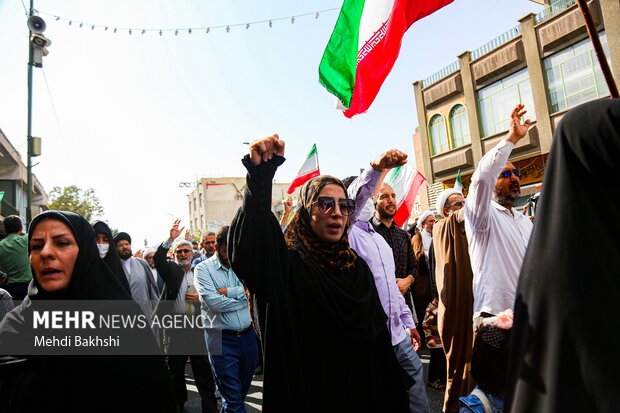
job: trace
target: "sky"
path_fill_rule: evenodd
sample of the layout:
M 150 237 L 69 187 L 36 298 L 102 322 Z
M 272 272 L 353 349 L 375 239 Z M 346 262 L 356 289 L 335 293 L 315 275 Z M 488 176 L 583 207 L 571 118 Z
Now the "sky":
M 44 35 L 52 41 L 42 69 L 33 69 L 33 135 L 42 137 L 42 156 L 35 158 L 33 171 L 48 192 L 55 186 L 75 185 L 94 189 L 104 208 L 103 218 L 113 227 L 131 234 L 137 247 L 153 245 L 166 238 L 174 217 L 188 224 L 187 188 L 179 188 L 179 182 L 194 182 L 202 177 L 245 176 L 240 159 L 248 151 L 244 142 L 278 133 L 286 143 L 286 162 L 277 170 L 276 182 L 291 182 L 313 143 L 317 144 L 321 172 L 342 177 L 353 175 L 387 149 L 398 148 L 414 158 L 412 135 L 418 125 L 412 83 L 426 78 L 456 60 L 457 55 L 480 46 L 518 24 L 518 19 L 544 7 L 529 0 L 458 0 L 412 26 L 404 36 L 399 59 L 368 112 L 347 120 L 335 107 L 335 99 L 318 82 L 318 66 L 343 1 L 334 0 L 225 0 L 35 0 L 34 7 L 48 24 Z M 28 0 L 0 0 L 0 128 L 26 160 L 28 30 L 26 25 Z M 126 28 L 164 29 L 164 33 L 134 30 L 130 36 Z M 207 34 L 205 30 L 186 31 L 190 27 L 213 27 Z M 251 23 L 272 19 L 272 28 L 266 23 Z

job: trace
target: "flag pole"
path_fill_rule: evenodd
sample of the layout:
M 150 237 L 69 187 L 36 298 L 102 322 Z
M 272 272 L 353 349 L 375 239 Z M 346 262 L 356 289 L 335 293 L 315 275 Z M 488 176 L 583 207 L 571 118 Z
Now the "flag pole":
M 576 0 L 579 6 L 583 15 L 586 27 L 603 74 L 612 98 L 619 98 L 620 96 L 606 57 L 591 14 L 586 0 Z

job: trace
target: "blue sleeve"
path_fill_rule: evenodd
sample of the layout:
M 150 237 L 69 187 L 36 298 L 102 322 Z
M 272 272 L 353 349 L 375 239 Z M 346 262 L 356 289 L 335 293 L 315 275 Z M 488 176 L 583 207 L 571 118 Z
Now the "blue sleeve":
M 232 298 L 218 293 L 211 274 L 206 263 L 202 263 L 195 267 L 195 271 L 197 282 L 196 287 L 201 299 L 209 309 L 218 312 L 223 312 L 236 311 L 247 307 L 248 304 L 244 294 L 243 300 Z

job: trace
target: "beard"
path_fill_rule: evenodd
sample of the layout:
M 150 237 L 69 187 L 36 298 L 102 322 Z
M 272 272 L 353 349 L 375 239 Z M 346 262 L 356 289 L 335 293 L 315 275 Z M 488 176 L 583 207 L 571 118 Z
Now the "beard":
M 517 192 L 517 196 L 510 193 L 504 193 L 499 189 L 495 187 L 494 195 L 494 199 L 497 203 L 506 208 L 512 208 L 514 205 L 520 192 Z
M 129 253 L 123 253 L 119 252 L 119 255 L 121 259 L 125 260 L 129 259 L 133 255 L 131 251 L 127 252 Z
M 225 268 L 230 268 L 230 263 L 228 258 L 225 259 L 218 255 L 218 258 L 222 266 L 227 267 Z
M 384 208 L 380 207 L 378 208 L 377 208 L 379 215 L 381 219 L 391 219 L 396 214 L 396 210 L 394 213 L 391 213 L 385 210 Z

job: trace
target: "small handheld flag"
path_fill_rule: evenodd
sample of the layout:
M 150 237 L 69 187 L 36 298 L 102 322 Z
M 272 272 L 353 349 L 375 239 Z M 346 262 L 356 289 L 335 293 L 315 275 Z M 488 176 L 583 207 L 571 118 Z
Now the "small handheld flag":
M 320 175 L 320 172 L 318 160 L 318 155 L 316 147 L 315 143 L 303 164 L 300 169 L 296 177 L 291 184 L 287 192 L 288 194 L 292 194 L 296 188 L 302 185 L 309 180 L 315 177 Z

